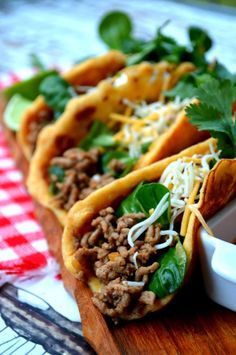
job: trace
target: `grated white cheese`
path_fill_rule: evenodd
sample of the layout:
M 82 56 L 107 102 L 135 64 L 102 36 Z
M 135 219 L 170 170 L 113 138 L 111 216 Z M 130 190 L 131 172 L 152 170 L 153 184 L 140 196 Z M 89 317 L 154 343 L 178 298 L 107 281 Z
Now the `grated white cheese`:
M 191 162 L 186 161 L 182 158 L 169 164 L 162 174 L 160 179 L 160 183 L 164 185 L 170 190 L 171 198 L 171 215 L 170 230 L 173 230 L 174 226 L 174 222 L 179 215 L 184 212 L 186 205 L 194 186 L 197 181 L 203 182 L 204 179 L 211 169 L 210 168 L 209 163 L 214 159 L 218 161 L 220 152 L 221 151 L 215 152 L 213 146 L 209 144 L 210 153 L 203 155 L 194 155 Z
M 128 147 L 129 153 L 131 157 L 139 157 L 141 154 L 141 148 L 142 144 L 147 143 L 152 143 L 157 137 L 165 132 L 175 121 L 179 112 L 188 104 L 192 101 L 188 99 L 181 101 L 178 97 L 173 101 L 165 103 L 159 101 L 149 104 L 144 101 L 138 104 L 133 103 L 127 99 L 123 99 L 123 103 L 129 107 L 133 109 L 133 116 L 129 117 L 135 123 L 124 123 L 122 124 L 120 132 L 123 132 L 122 138 L 120 140 L 121 144 Z M 153 116 L 151 119 L 151 115 Z
M 127 74 L 123 73 L 120 74 L 122 75 L 120 75 L 113 81 L 113 85 L 114 87 L 118 87 L 123 85 L 127 83 L 128 82 L 128 78 Z
M 135 287 L 142 287 L 146 284 L 142 281 L 139 282 L 135 281 L 127 281 L 129 280 L 121 282 L 125 285 Z
M 129 230 L 128 235 L 128 242 L 131 247 L 135 246 L 134 245 L 134 241 L 138 239 L 148 228 L 149 227 L 165 212 L 168 207 L 168 203 L 167 200 L 169 196 L 169 192 L 165 195 L 164 195 L 160 202 L 159 202 L 151 216 L 141 222 L 140 222 L 136 224 Z
M 138 254 L 137 250 L 133 255 L 132 257 L 132 261 L 134 264 L 136 268 L 137 269 L 138 269 L 137 258 Z

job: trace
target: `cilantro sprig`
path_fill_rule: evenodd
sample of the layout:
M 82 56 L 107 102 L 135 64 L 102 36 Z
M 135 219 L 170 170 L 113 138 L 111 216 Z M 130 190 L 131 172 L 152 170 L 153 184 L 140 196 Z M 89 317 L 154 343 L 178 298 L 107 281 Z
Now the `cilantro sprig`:
M 190 104 L 186 109 L 186 113 L 189 118 L 190 122 L 200 130 L 208 130 L 212 137 L 216 138 L 218 142 L 218 147 L 221 152 L 221 158 L 232 158 L 236 157 L 236 126 L 235 122 L 236 114 L 234 110 L 234 105 L 236 101 L 236 87 L 232 81 L 228 80 L 219 80 L 211 78 L 199 86 L 195 91 L 195 97 L 201 101 L 197 104 Z

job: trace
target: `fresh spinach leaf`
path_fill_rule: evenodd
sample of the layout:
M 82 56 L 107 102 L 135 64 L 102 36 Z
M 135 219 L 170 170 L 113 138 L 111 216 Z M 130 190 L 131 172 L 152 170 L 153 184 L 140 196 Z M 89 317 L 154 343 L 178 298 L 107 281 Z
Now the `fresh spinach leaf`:
M 147 143 L 143 143 L 141 146 L 141 150 L 142 154 L 148 153 L 146 152 L 148 151 L 150 146 L 152 142 L 146 142 Z
M 85 150 L 88 150 L 92 148 L 101 147 L 107 148 L 110 147 L 114 147 L 115 145 L 113 138 L 114 133 L 107 127 L 107 125 L 102 122 L 98 120 L 95 120 L 89 132 L 84 139 L 80 141 L 79 147 Z
M 197 52 L 203 54 L 209 50 L 212 46 L 212 41 L 207 32 L 200 28 L 195 26 L 190 26 L 188 30 L 189 37 L 192 44 L 193 49 Z
M 136 187 L 132 193 L 123 200 L 119 206 L 116 211 L 116 215 L 119 217 L 123 216 L 123 215 L 131 213 L 135 213 L 144 212 L 144 211 L 140 203 L 137 199 L 136 197 L 136 193 L 141 189 L 144 184 L 143 182 Z
M 53 70 L 49 70 L 47 71 L 43 71 L 28 79 L 15 84 L 5 89 L 3 92 L 4 97 L 8 100 L 16 94 L 18 94 L 31 101 L 35 100 L 38 95 L 40 94 L 39 87 L 41 83 L 46 77 L 57 74 L 57 71 Z
M 143 212 L 148 218 L 150 209 L 155 209 L 160 201 L 169 191 L 164 185 L 157 183 L 143 183 L 138 185 L 136 189 L 124 200 L 121 203 L 117 210 L 117 216 L 121 216 L 128 213 L 134 213 Z M 169 208 L 164 212 L 162 216 L 159 217 L 158 222 L 165 226 L 169 224 L 170 218 L 170 196 L 169 198 Z
M 73 89 L 71 85 L 58 75 L 51 75 L 46 78 L 46 79 L 42 81 L 39 88 L 41 96 L 42 95 L 43 95 L 45 100 L 49 107 L 53 109 L 55 119 L 58 119 L 60 116 L 64 111 L 66 106 L 70 99 L 77 95 L 76 94 Z
M 186 271 L 187 265 L 187 256 L 182 244 L 179 240 L 174 247 L 169 248 L 169 250 L 156 259 L 160 266 L 157 270 L 152 276 L 149 283 L 148 288 L 150 291 L 154 292 L 156 296 L 160 299 L 168 295 L 173 293 L 182 285 Z
M 136 162 L 138 158 L 132 158 L 130 157 L 128 152 L 124 151 L 115 150 L 111 150 L 103 154 L 102 159 L 102 169 L 104 173 L 110 173 L 116 177 L 120 177 L 124 176 L 129 173 L 132 168 Z M 117 160 L 122 163 L 123 166 L 124 164 L 124 169 L 119 173 L 116 172 L 111 169 L 109 165 L 113 159 Z
M 102 19 L 99 26 L 99 34 L 103 41 L 112 49 L 121 49 L 121 47 L 125 48 L 125 41 L 129 40 L 132 30 L 132 23 L 129 17 L 126 13 L 119 11 L 114 11 L 106 14 Z

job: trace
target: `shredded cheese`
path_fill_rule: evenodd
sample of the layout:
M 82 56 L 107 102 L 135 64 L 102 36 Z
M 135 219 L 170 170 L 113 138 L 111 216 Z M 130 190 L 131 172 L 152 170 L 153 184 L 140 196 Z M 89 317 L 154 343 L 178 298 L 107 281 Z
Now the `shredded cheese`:
M 152 215 L 143 221 L 136 224 L 129 230 L 128 235 L 128 242 L 131 247 L 135 246 L 134 245 L 134 241 L 138 239 L 143 233 L 145 231 L 165 212 L 168 207 L 168 203 L 167 200 L 169 196 L 169 193 L 166 193 L 156 207 Z
M 211 169 L 209 165 L 212 160 L 219 160 L 220 151 L 215 151 L 213 146 L 209 146 L 210 154 L 200 155 L 195 155 L 191 158 L 181 158 L 169 164 L 163 172 L 159 182 L 168 188 L 170 192 L 171 210 L 171 217 L 169 227 L 169 229 L 160 231 L 160 236 L 169 236 L 164 242 L 155 245 L 155 249 L 160 250 L 170 246 L 171 246 L 174 237 L 179 234 L 174 229 L 174 225 L 177 218 L 183 213 L 180 234 L 184 237 L 187 232 L 187 228 L 191 212 L 193 212 L 210 235 L 214 235 L 194 203 L 199 199 L 199 191 L 204 179 Z M 134 242 L 165 212 L 169 205 L 167 200 L 169 196 L 168 192 L 158 204 L 154 210 L 153 209 L 149 211 L 150 215 L 148 218 L 136 224 L 130 229 L 127 237 L 130 247 L 134 247 Z M 133 256 L 132 261 L 137 269 L 137 259 L 138 251 Z
M 132 261 L 134 264 L 136 268 L 137 269 L 138 269 L 137 258 L 138 254 L 137 250 L 133 255 L 132 257 Z
M 188 99 L 181 101 L 177 97 L 175 100 L 165 103 L 159 101 L 148 104 L 145 101 L 138 104 L 125 99 L 122 101 L 127 107 L 124 114 L 111 113 L 110 118 L 111 122 L 118 122 L 121 124 L 119 132 L 112 138 L 117 142 L 118 141 L 121 145 L 128 149 L 130 156 L 135 158 L 140 157 L 142 144 L 147 143 L 152 143 L 157 137 L 165 132 L 175 121 L 179 112 L 191 101 Z
M 142 287 L 146 284 L 142 281 L 139 282 L 135 281 L 127 281 L 129 280 L 121 282 L 125 285 L 135 287 Z

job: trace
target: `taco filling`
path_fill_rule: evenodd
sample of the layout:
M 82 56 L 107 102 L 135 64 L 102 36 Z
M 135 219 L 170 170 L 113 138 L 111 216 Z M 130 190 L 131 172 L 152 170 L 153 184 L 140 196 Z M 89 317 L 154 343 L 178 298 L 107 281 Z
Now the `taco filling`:
M 41 130 L 47 125 L 57 120 L 64 111 L 67 104 L 72 98 L 90 91 L 94 88 L 90 86 L 71 85 L 64 79 L 58 75 L 54 74 L 49 76 L 42 81 L 39 88 L 39 92 L 44 98 L 47 105 L 41 110 L 37 114 L 37 118 L 29 123 L 27 135 L 27 140 L 31 147 L 31 151 L 34 151 L 36 146 L 37 138 Z
M 82 268 L 78 276 L 81 280 L 89 283 L 93 291 L 93 302 L 103 314 L 116 318 L 121 318 L 129 314 L 141 317 L 144 311 L 144 307 L 153 305 L 156 299 L 161 299 L 176 292 L 181 287 L 187 270 L 188 258 L 183 245 L 184 236 L 186 235 L 189 216 L 189 211 L 187 207 L 199 201 L 199 194 L 203 181 L 213 166 L 219 159 L 220 152 L 215 152 L 211 145 L 209 154 L 203 155 L 195 155 L 190 158 L 181 158 L 169 164 L 162 174 L 159 181 L 150 183 L 143 182 L 136 187 L 133 192 L 116 206 L 110 206 L 100 211 L 98 215 L 92 220 L 88 231 L 84 231 L 82 235 L 74 235 L 79 244 L 75 256 Z
M 55 157 L 50 161 L 49 178 L 50 190 L 59 206 L 68 211 L 76 201 L 84 199 L 92 192 L 115 179 L 123 176 L 130 172 L 134 167 L 139 158 L 148 151 L 151 144 L 173 124 L 183 109 L 190 102 L 188 98 L 182 101 L 177 98 L 167 103 L 158 102 L 148 103 L 144 102 L 136 103 L 124 99 L 123 101 L 126 107 L 125 114 L 112 113 L 109 117 L 109 124 L 107 125 L 98 120 L 94 121 L 90 131 L 77 147 L 70 148 L 64 152 L 62 156 Z

